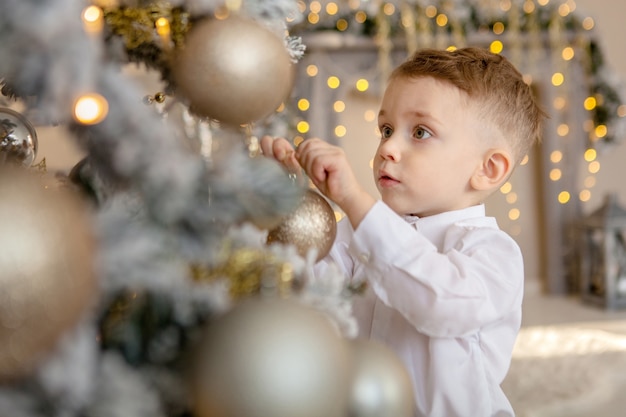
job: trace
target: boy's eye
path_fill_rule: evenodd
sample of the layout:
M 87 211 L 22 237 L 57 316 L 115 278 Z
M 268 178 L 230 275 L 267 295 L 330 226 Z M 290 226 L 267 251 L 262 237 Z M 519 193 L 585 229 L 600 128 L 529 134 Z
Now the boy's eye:
M 384 126 L 380 128 L 380 130 L 382 138 L 389 138 L 393 134 L 393 130 L 391 127 L 387 126 Z
M 414 131 L 413 136 L 414 138 L 419 139 L 427 139 L 431 137 L 433 135 L 422 127 L 417 127 Z

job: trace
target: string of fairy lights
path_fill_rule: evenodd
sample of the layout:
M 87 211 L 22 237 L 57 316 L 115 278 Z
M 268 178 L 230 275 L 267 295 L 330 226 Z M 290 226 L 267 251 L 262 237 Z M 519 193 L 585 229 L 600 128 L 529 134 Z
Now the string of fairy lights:
M 605 97 L 600 93 L 590 92 L 580 104 L 571 102 L 574 98 L 568 68 L 576 58 L 586 65 L 588 42 L 585 38 L 590 36 L 595 24 L 592 17 L 572 17 L 576 9 L 576 2 L 569 0 L 550 5 L 550 0 L 522 0 L 519 14 L 513 0 L 493 0 L 481 2 L 487 7 L 493 7 L 492 15 L 502 17 L 502 21 L 496 19 L 488 25 L 491 36 L 489 47 L 493 53 L 508 52 L 512 60 L 518 59 L 519 51 L 514 51 L 521 29 L 530 32 L 531 41 L 540 42 L 541 32 L 548 32 L 554 72 L 551 76 L 550 83 L 555 92 L 551 114 L 556 115 L 556 136 L 566 141 L 576 129 L 582 128 L 574 124 L 580 122 L 568 120 L 566 112 L 573 106 L 582 106 L 588 116 L 582 126 L 587 138 L 586 148 L 582 155 L 587 172 L 578 191 L 571 191 L 564 180 L 564 164 L 577 163 L 566 159 L 563 150 L 553 150 L 549 156 L 550 164 L 548 171 L 549 180 L 563 186 L 554 198 L 562 205 L 572 204 L 575 199 L 583 203 L 590 201 L 600 167 L 596 146 L 608 137 L 609 129 L 607 124 L 594 120 L 596 107 L 604 104 Z M 331 1 L 324 4 L 319 1 L 299 2 L 301 12 L 306 16 L 308 31 L 327 30 L 348 33 L 362 33 L 372 29 L 365 28 L 370 21 L 380 23 L 381 17 L 397 23 L 408 39 L 416 39 L 449 49 L 464 46 L 465 39 L 462 33 L 463 22 L 453 9 L 454 2 L 440 2 L 438 6 L 434 4 L 422 4 L 420 11 L 407 6 L 409 2 L 403 2 L 399 5 L 381 1 L 349 0 L 348 5 L 349 11 L 341 10 L 344 6 Z M 501 187 L 500 191 L 509 207 L 508 218 L 511 222 L 509 230 L 513 235 L 520 234 L 522 213 L 520 205 L 520 197 L 514 186 L 514 180 L 510 180 Z M 366 93 L 373 81 L 366 78 L 343 80 L 339 74 L 330 74 L 325 81 L 329 94 L 350 81 L 350 86 L 343 87 Z M 310 129 L 306 114 L 314 104 L 307 97 L 296 97 L 296 103 L 301 117 L 295 126 L 297 133 L 294 141 L 296 145 L 306 137 Z M 348 128 L 340 117 L 336 117 L 337 123 L 332 130 L 336 138 L 350 140 Z M 364 113 L 362 121 L 371 124 L 377 135 L 375 109 L 369 109 Z M 571 40 L 566 31 L 571 31 L 571 23 L 566 28 L 567 18 L 576 20 L 580 33 Z M 306 76 L 312 78 L 320 76 L 320 69 L 314 63 L 308 65 L 305 70 Z M 337 99 L 332 106 L 332 111 L 337 115 L 346 111 L 346 102 Z M 626 115 L 626 106 L 620 104 L 611 117 L 622 118 Z M 379 46 L 386 44 L 380 38 L 382 30 L 369 34 L 374 37 Z M 529 85 L 534 81 L 529 72 L 523 76 Z M 415 43 L 406 42 L 408 51 L 416 47 Z M 522 167 L 529 163 L 528 154 L 521 163 Z M 540 21 L 547 15 L 549 19 L 547 23 Z M 385 36 L 392 37 L 387 27 Z M 364 28 L 355 30 L 356 25 Z
M 577 163 L 570 160 L 564 149 L 554 149 L 549 156 L 550 165 L 547 170 L 549 181 L 563 186 L 554 198 L 562 205 L 590 201 L 600 167 L 597 149 L 600 144 L 613 142 L 616 135 L 611 125 L 626 115 L 626 106 L 609 102 L 605 88 L 590 88 L 582 103 L 572 103 L 581 96 L 572 94 L 573 87 L 569 69 L 574 61 L 590 68 L 599 66 L 593 59 L 590 44 L 595 23 L 593 18 L 577 16 L 575 0 L 409 0 L 391 1 L 375 0 L 321 1 L 314 0 L 297 2 L 305 21 L 296 25 L 292 31 L 301 32 L 331 31 L 373 38 L 378 48 L 377 72 L 357 77 L 320 71 L 319 63 L 308 63 L 301 73 L 303 77 L 314 78 L 324 76 L 323 82 L 329 96 L 336 97 L 331 106 L 336 123 L 331 129 L 335 138 L 350 140 L 350 121 L 340 118 L 349 111 L 348 104 L 337 92 L 348 90 L 370 94 L 376 78 L 384 79 L 385 73 L 391 69 L 391 44 L 398 38 L 403 38 L 408 54 L 421 45 L 452 49 L 464 46 L 471 31 L 489 37 L 488 48 L 495 53 L 506 53 L 514 63 L 520 63 L 523 46 L 519 39 L 523 32 L 527 34 L 528 51 L 524 61 L 527 66 L 524 77 L 528 84 L 533 84 L 532 65 L 538 65 L 541 58 L 537 56 L 537 45 L 541 45 L 547 33 L 553 71 L 549 79 L 555 95 L 549 111 L 557 122 L 554 126 L 555 132 L 545 132 L 566 141 L 582 128 L 586 136 L 586 148 L 582 154 L 582 161 L 587 172 L 577 190 L 572 190 L 564 180 L 568 164 Z M 302 95 L 293 98 L 294 103 L 283 103 L 276 111 L 285 115 L 294 104 L 298 114 L 289 116 L 294 129 L 293 141 L 297 145 L 306 138 L 311 129 L 309 115 L 313 106 L 320 105 L 311 98 Z M 107 114 L 107 100 L 96 94 L 87 94 L 76 101 L 74 116 L 77 121 L 87 124 L 100 122 Z M 508 218 L 511 222 L 510 232 L 515 235 L 521 228 L 518 222 L 522 217 L 520 198 L 512 180 L 503 185 L 500 191 L 509 207 Z M 164 16 L 155 21 L 153 30 L 164 51 L 177 44 L 179 35 L 170 24 L 177 24 Z M 93 5 L 85 8 L 82 16 L 85 32 L 100 34 L 104 24 L 103 8 Z M 366 109 L 359 121 L 370 126 L 374 135 L 378 135 L 376 123 L 376 108 Z M 581 105 L 587 115 L 581 127 L 578 120 L 568 120 L 567 111 Z M 215 9 L 216 18 L 229 8 L 225 1 L 225 7 Z M 522 162 L 522 167 L 528 164 L 528 155 Z M 293 19 L 288 17 L 287 24 L 293 23 Z M 597 73 L 589 78 L 598 78 Z

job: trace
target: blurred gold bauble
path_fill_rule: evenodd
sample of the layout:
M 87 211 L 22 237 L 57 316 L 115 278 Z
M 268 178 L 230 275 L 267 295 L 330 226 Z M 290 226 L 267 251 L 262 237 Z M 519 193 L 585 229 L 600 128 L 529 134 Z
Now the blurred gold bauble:
M 406 369 L 401 361 L 390 348 L 375 341 L 358 339 L 350 341 L 353 370 L 352 391 L 348 416 L 354 417 L 412 417 L 415 406 L 411 380 Z
M 293 65 L 283 40 L 262 25 L 251 19 L 235 15 L 222 20 L 206 18 L 193 24 L 186 38 L 185 43 L 174 55 L 172 63 L 172 78 L 180 95 L 189 101 L 190 110 L 197 115 L 214 119 L 229 125 L 247 124 L 269 115 L 287 98 L 292 88 L 294 77 Z
M 317 250 L 317 260 L 321 259 L 327 255 L 335 241 L 337 226 L 334 211 L 328 202 L 318 192 L 308 189 L 304 194 L 298 207 L 275 228 L 270 231 L 267 238 L 267 243 L 279 242 L 285 244 L 291 244 L 295 246 L 301 256 L 305 257 L 309 250 L 313 249 Z
M 318 311 L 288 299 L 253 298 L 245 300 L 224 315 L 211 322 L 199 344 L 193 370 L 192 389 L 195 407 L 195 415 L 199 417 L 254 417 L 258 416 L 279 417 L 328 417 L 345 415 L 349 395 L 350 361 L 346 344 L 340 337 L 327 317 Z
M 5 166 L 0 169 L 0 381 L 21 376 L 32 370 L 41 356 L 52 349 L 63 333 L 76 324 L 87 307 L 92 303 L 97 288 L 93 270 L 94 244 L 89 217 L 82 202 L 66 188 L 51 186 L 52 183 L 23 169 Z

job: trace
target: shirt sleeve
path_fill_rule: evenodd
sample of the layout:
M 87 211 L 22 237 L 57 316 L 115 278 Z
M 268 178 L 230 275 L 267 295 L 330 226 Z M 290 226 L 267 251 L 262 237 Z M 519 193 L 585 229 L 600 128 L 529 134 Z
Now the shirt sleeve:
M 520 308 L 523 291 L 523 259 L 518 245 L 511 237 L 496 227 L 470 221 L 453 224 L 446 232 L 442 251 L 383 203 L 379 202 L 368 213 L 355 232 L 348 248 L 351 255 L 357 262 L 364 263 L 368 281 L 378 298 L 389 307 L 397 311 L 419 331 L 433 337 L 462 337 L 505 318 Z

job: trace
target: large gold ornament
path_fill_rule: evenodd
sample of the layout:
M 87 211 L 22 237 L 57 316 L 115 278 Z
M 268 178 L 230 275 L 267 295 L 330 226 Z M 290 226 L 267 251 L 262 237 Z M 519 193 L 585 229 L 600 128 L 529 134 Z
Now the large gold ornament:
M 0 107 L 0 163 L 9 162 L 25 166 L 31 166 L 36 157 L 38 148 L 38 141 L 36 131 L 29 121 L 21 114 L 8 108 L 4 108 Z
M 54 186 L 22 168 L 0 167 L 0 381 L 18 377 L 32 370 L 41 356 L 52 349 L 63 333 L 76 324 L 95 296 L 96 284 L 93 268 L 94 244 L 89 217 L 82 202 L 66 188 Z
M 306 256 L 310 249 L 317 250 L 317 260 L 321 259 L 327 255 L 335 240 L 337 227 L 334 211 L 328 202 L 318 192 L 307 189 L 298 207 L 275 228 L 270 231 L 267 238 L 268 243 L 279 242 L 285 244 L 291 244 L 295 246 L 301 256 Z
M 232 15 L 223 20 L 208 18 L 194 23 L 189 31 L 184 45 L 177 48 L 172 64 L 172 78 L 180 95 L 188 100 L 191 111 L 197 115 L 214 119 L 229 125 L 238 125 L 250 123 L 266 116 L 277 109 L 290 92 L 293 84 L 294 76 L 293 66 L 283 40 L 254 20 L 236 15 Z
M 192 364 L 193 368 L 192 389 L 196 417 L 252 417 L 256 416 L 287 417 L 328 417 L 345 415 L 349 397 L 350 360 L 347 347 L 330 322 L 322 313 L 291 300 L 275 298 L 256 298 L 245 300 L 224 315 L 211 322 L 198 346 L 196 359 Z
M 401 360 L 387 347 L 375 341 L 358 339 L 350 341 L 353 370 L 352 391 L 348 416 L 356 417 L 412 417 L 415 405 L 411 380 Z

